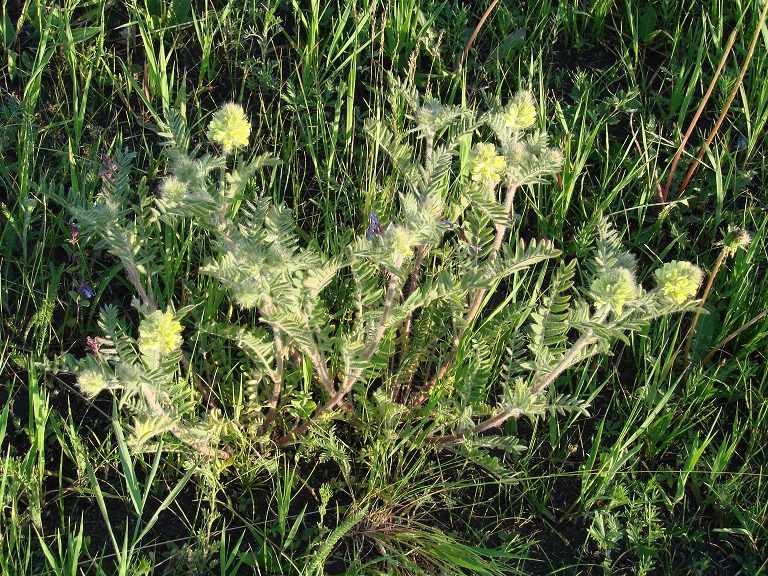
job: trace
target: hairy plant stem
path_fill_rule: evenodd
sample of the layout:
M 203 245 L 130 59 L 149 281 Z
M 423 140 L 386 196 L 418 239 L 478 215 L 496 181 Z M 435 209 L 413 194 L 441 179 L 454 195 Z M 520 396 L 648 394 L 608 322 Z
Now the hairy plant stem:
M 364 370 L 360 367 L 347 375 L 342 385 L 326 404 L 317 410 L 309 420 L 288 433 L 276 441 L 276 446 L 281 447 L 291 443 L 296 438 L 302 434 L 326 413 L 339 405 L 352 388 Z M 388 286 L 381 318 L 376 332 L 370 344 L 363 354 L 363 359 L 368 360 L 376 350 L 385 331 L 385 326 L 398 285 L 398 277 L 393 274 Z
M 413 293 L 416 289 L 421 265 L 425 251 L 424 245 L 420 245 L 417 250 L 412 271 L 410 277 L 408 292 L 409 295 Z M 405 351 L 412 326 L 413 316 L 413 311 L 409 311 L 404 324 L 403 333 L 403 354 Z
M 412 406 L 417 408 L 425 401 L 430 390 L 446 373 L 453 363 L 462 339 L 464 335 L 478 314 L 487 290 L 479 289 L 475 295 L 470 309 L 465 319 L 465 323 L 459 330 L 452 344 L 451 350 L 443 361 L 433 377 L 426 384 L 417 398 L 413 401 Z M 496 237 L 489 253 L 488 258 L 490 262 L 495 261 L 507 229 L 503 224 L 497 224 L 496 229 Z M 504 212 L 511 215 L 514 198 L 519 184 L 509 177 L 507 184 L 507 193 L 504 205 Z
M 385 324 L 388 318 L 399 280 L 396 275 L 392 275 L 386 292 L 384 305 L 381 318 L 375 334 L 370 344 L 363 354 L 364 359 L 369 359 L 373 354 L 377 348 L 384 333 L 385 329 Z M 360 370 L 358 374 L 362 371 Z
M 208 457 L 216 457 L 220 459 L 225 460 L 231 456 L 228 452 L 221 450 L 217 450 L 193 440 L 184 437 L 188 435 L 187 430 L 177 423 L 171 425 L 168 431 L 183 443 L 189 445 L 202 455 Z M 160 403 L 150 385 L 142 382 L 141 387 L 142 394 L 150 408 L 156 416 L 169 416 Z
M 421 263 L 425 252 L 425 247 L 421 244 L 417 250 L 412 271 L 410 275 L 409 289 L 408 293 L 410 294 L 414 292 L 417 286 Z M 427 167 L 430 164 L 432 159 L 435 133 L 430 130 L 425 133 L 425 163 Z M 413 312 L 409 312 L 404 325 L 404 334 L 406 343 L 410 332 L 412 322 Z
M 548 375 L 540 381 L 532 383 L 530 390 L 532 394 L 536 395 L 544 391 L 562 373 L 576 363 L 579 358 L 579 354 L 588 346 L 597 342 L 598 338 L 593 329 L 589 328 L 578 339 L 563 356 Z M 603 324 L 611 311 L 611 305 L 605 304 L 594 314 L 591 320 L 592 323 Z
M 411 271 L 408 289 L 408 295 L 412 294 L 417 288 L 421 265 L 426 250 L 424 245 L 419 245 L 417 250 L 412 271 Z M 401 362 L 405 355 L 408 347 L 408 343 L 413 321 L 413 311 L 409 311 L 406 318 L 403 329 L 403 339 L 401 351 Z M 426 162 L 427 167 L 431 162 L 433 154 L 433 149 L 435 133 L 429 129 L 425 135 L 425 146 L 426 150 L 425 154 Z M 396 402 L 401 392 L 402 386 L 398 383 L 392 391 L 391 399 Z
M 139 271 L 132 256 L 130 257 L 118 254 L 121 262 L 130 282 L 139 295 L 144 305 L 150 313 L 158 309 L 153 298 L 146 292 L 141 282 L 140 272 Z M 105 232 L 109 235 L 108 231 Z
M 571 347 L 549 374 L 538 382 L 534 381 L 531 386 L 530 391 L 531 395 L 537 395 L 545 391 L 556 379 L 560 375 L 579 360 L 579 354 L 587 347 L 597 342 L 598 338 L 592 329 L 588 329 Z M 517 410 L 508 409 L 490 417 L 471 429 L 472 434 L 478 434 L 490 429 L 501 426 L 509 419 L 516 416 Z M 440 445 L 451 444 L 461 439 L 467 433 L 463 432 L 439 437 L 430 438 L 427 440 Z M 606 319 L 611 307 L 605 304 L 595 315 L 592 320 L 601 323 Z
M 357 368 L 347 375 L 338 391 L 320 408 L 305 423 L 291 431 L 276 442 L 277 446 L 284 446 L 291 443 L 294 439 L 305 432 L 327 412 L 339 405 L 363 372 L 363 368 Z M 389 282 L 379 325 L 370 344 L 363 354 L 363 359 L 369 360 L 378 347 L 384 334 L 386 321 L 391 309 L 398 283 L 398 277 L 393 275 Z
M 313 349 L 301 349 L 301 351 L 307 354 L 315 367 L 321 384 L 330 395 L 336 393 L 334 383 L 328 372 L 326 360 L 320 349 L 316 341 L 315 335 L 308 325 L 306 326 L 307 332 L 311 335 L 311 339 L 314 345 Z M 226 215 L 226 207 L 221 207 L 216 212 L 216 217 L 217 221 L 213 224 L 226 243 L 229 252 L 233 254 L 237 252 L 235 241 L 231 238 L 230 227 Z M 268 294 L 264 293 L 265 304 L 262 309 L 263 313 L 268 315 L 274 311 L 275 306 Z M 273 329 L 276 330 L 279 328 L 273 325 Z
M 141 274 L 133 258 L 133 255 L 128 256 L 120 254 L 116 254 L 120 260 L 131 284 L 138 294 L 144 306 L 149 313 L 155 312 L 158 308 L 151 292 L 151 277 L 146 278 L 150 289 L 149 294 L 144 288 L 141 281 Z M 190 363 L 183 351 L 180 358 L 180 362 L 189 375 L 191 375 L 198 390 L 205 399 L 207 405 L 212 408 L 215 408 L 215 404 L 210 392 L 203 384 L 200 378 L 190 370 Z M 105 231 L 105 236 L 115 236 L 114 232 L 110 232 L 109 227 Z
M 260 433 L 263 434 L 268 430 L 276 415 L 276 409 L 280 395 L 283 373 L 283 366 L 284 346 L 282 336 L 280 332 L 277 328 L 273 328 L 273 332 L 275 344 L 276 360 L 276 366 L 274 372 L 270 375 L 273 382 L 273 391 L 268 403 L 269 408 L 263 424 L 260 428 Z

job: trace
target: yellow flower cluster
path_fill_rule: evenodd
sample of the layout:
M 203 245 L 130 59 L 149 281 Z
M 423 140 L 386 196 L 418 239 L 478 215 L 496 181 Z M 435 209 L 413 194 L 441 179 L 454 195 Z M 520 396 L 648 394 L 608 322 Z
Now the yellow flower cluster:
M 412 255 L 413 249 L 413 240 L 410 234 L 401 226 L 396 226 L 392 231 L 392 252 L 395 258 L 408 258 Z
M 629 270 L 625 268 L 618 268 L 609 272 L 602 277 L 597 279 L 592 285 L 592 292 L 595 302 L 595 307 L 599 309 L 606 305 L 610 305 L 612 310 L 619 315 L 627 302 L 635 298 L 637 294 L 637 285 L 633 273 Z
M 532 94 L 527 91 L 520 91 L 513 99 L 503 112 L 503 118 L 506 125 L 510 130 L 517 130 L 529 128 L 535 124 L 536 120 L 536 111 Z
M 235 149 L 244 147 L 248 145 L 249 138 L 251 131 L 251 124 L 247 119 L 244 110 L 240 105 L 233 103 L 228 103 L 215 112 L 208 128 L 207 136 L 213 141 L 221 145 L 225 154 L 229 154 Z
M 154 311 L 141 321 L 139 328 L 139 347 L 142 354 L 149 355 L 156 353 L 164 355 L 174 351 L 181 347 L 182 339 L 181 335 L 182 327 L 180 322 L 176 320 L 174 314 L 169 312 Z
M 700 268 L 688 262 L 682 261 L 673 261 L 665 264 L 653 273 L 657 283 L 657 288 L 663 299 L 669 302 L 681 304 L 695 297 L 703 278 L 703 273 Z
M 470 176 L 471 180 L 476 183 L 488 188 L 492 188 L 496 186 L 500 180 L 506 168 L 506 162 L 503 156 L 499 155 L 495 146 L 487 143 L 478 143 L 471 152 L 469 160 Z

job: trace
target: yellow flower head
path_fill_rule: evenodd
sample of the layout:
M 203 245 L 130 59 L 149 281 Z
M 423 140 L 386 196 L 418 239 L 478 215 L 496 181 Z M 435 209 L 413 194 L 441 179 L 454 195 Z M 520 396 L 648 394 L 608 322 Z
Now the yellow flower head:
M 503 111 L 503 121 L 510 130 L 517 130 L 529 128 L 535 124 L 536 120 L 536 111 L 532 94 L 527 91 L 520 91 Z
M 610 271 L 594 281 L 591 287 L 591 291 L 594 299 L 595 308 L 599 309 L 606 305 L 610 305 L 612 310 L 617 314 L 620 314 L 624 306 L 629 301 L 637 297 L 637 286 L 634 275 L 628 268 L 618 268 Z
M 413 238 L 407 231 L 407 230 L 400 226 L 396 226 L 392 231 L 392 252 L 394 257 L 402 259 L 410 257 L 413 251 Z
M 672 303 L 682 304 L 695 296 L 703 279 L 703 273 L 700 268 L 688 262 L 682 261 L 673 261 L 665 264 L 654 272 L 658 290 L 663 300 Z
M 180 322 L 175 319 L 175 315 L 170 312 L 162 312 L 158 310 L 153 312 L 141 321 L 139 328 L 139 347 L 142 354 L 151 355 L 158 353 L 164 355 L 174 351 L 180 348 L 182 341 L 181 333 L 182 329 Z
M 221 145 L 225 154 L 229 154 L 235 149 L 244 147 L 248 145 L 249 138 L 251 131 L 251 124 L 247 119 L 244 110 L 240 105 L 233 103 L 228 103 L 223 106 L 215 113 L 209 125 L 207 135 L 213 141 Z
M 503 156 L 499 155 L 495 146 L 487 143 L 478 143 L 471 152 L 469 160 L 470 176 L 472 181 L 485 187 L 494 188 L 501 178 L 506 168 L 506 162 Z

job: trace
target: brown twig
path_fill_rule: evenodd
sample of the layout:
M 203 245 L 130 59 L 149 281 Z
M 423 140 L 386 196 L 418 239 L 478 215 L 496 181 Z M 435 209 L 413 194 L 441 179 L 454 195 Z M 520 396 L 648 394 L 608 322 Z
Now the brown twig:
M 692 177 L 694 172 L 717 133 L 724 120 L 727 113 L 740 88 L 753 54 L 768 12 L 768 1 L 764 6 L 749 49 L 744 62 L 741 68 L 739 76 L 723 108 L 719 117 L 711 131 L 705 143 L 701 148 L 694 162 L 689 168 L 684 179 L 677 196 L 681 197 Z
M 699 306 L 702 307 L 706 301 L 716 276 L 725 258 L 729 252 L 727 247 L 724 247 L 717 260 L 711 273 L 708 281 L 705 287 L 701 297 Z M 687 366 L 692 341 L 697 323 L 702 312 L 697 311 L 694 316 L 688 333 L 686 339 L 683 358 L 683 365 Z
M 715 346 L 701 361 L 700 364 L 703 365 L 710 361 L 716 352 L 737 336 L 742 332 L 757 322 L 768 314 L 768 310 L 765 310 L 753 318 L 748 322 L 732 333 Z
M 725 48 L 723 55 L 705 94 L 702 99 L 696 112 L 677 150 L 672 162 L 664 189 L 660 197 L 662 207 L 665 204 L 674 174 L 685 147 L 709 99 L 734 43 L 739 29 L 737 25 L 734 29 Z M 682 188 L 678 195 L 682 193 Z
M 497 4 L 499 0 L 492 0 L 490 4 L 482 16 L 474 30 L 462 54 L 460 65 L 462 68 L 466 60 L 470 49 L 480 30 L 490 14 Z

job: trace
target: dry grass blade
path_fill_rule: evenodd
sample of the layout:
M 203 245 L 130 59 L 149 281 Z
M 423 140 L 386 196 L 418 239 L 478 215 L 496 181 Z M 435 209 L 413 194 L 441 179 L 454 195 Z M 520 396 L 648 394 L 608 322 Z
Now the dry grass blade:
M 492 0 L 492 1 L 482 16 L 466 45 L 461 57 L 460 66 L 461 68 L 466 61 L 470 49 L 480 30 L 490 14 L 497 4 L 499 0 Z
M 706 141 L 700 150 L 694 162 L 690 167 L 684 179 L 678 192 L 678 197 L 682 195 L 691 179 L 697 167 L 714 138 L 718 132 L 733 101 L 740 88 L 753 54 L 768 12 L 768 2 L 764 6 L 747 54 L 738 78 L 715 124 L 709 134 Z
M 715 72 L 708 88 L 677 150 L 672 162 L 665 186 L 660 198 L 663 207 L 666 201 L 672 180 L 683 151 L 709 99 L 726 61 L 730 53 L 736 38 L 740 26 L 737 25 L 731 34 L 718 67 Z M 682 193 L 684 188 L 682 186 L 678 196 Z M 699 162 L 700 158 L 692 165 L 694 166 Z

